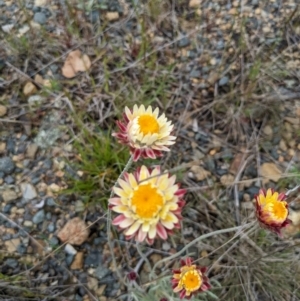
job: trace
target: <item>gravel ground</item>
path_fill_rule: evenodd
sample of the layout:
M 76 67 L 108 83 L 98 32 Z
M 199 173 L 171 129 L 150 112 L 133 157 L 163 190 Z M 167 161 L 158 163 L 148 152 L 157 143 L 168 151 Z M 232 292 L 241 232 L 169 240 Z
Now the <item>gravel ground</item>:
M 109 66 L 111 74 L 116 74 L 116 78 L 108 84 L 115 88 L 122 84 L 123 71 L 132 81 L 134 87 L 139 81 L 139 76 L 150 74 L 151 70 L 140 66 L 147 55 L 150 59 L 152 52 L 139 57 L 138 52 L 145 39 L 156 51 L 156 65 L 163 66 L 173 63 L 173 82 L 168 87 L 167 113 L 175 119 L 178 138 L 177 145 L 162 163 L 172 167 L 186 162 L 189 168 L 183 177 L 184 184 L 190 191 L 188 198 L 193 199 L 196 193 L 201 202 L 191 204 L 184 213 L 185 223 L 183 234 L 186 244 L 205 231 L 222 227 L 217 218 L 219 211 L 228 210 L 228 198 L 234 221 L 238 223 L 253 210 L 252 199 L 261 186 L 292 188 L 294 179 L 287 181 L 293 172 L 300 169 L 300 63 L 297 1 L 220 1 L 171 1 L 161 6 L 159 17 L 148 24 L 146 34 L 138 21 L 139 15 L 150 13 L 152 7 L 140 3 L 134 8 L 133 1 L 95 1 L 90 10 L 84 11 L 78 2 L 70 11 L 66 1 L 51 1 L 41 0 L 17 2 L 0 0 L 0 37 L 5 43 L 0 42 L 0 195 L 1 205 L 0 228 L 0 280 L 0 300 L 21 300 L 33 298 L 37 300 L 63 300 L 116 300 L 126 289 L 118 280 L 107 243 L 105 212 L 99 207 L 86 210 L 82 196 L 63 194 L 71 178 L 80 179 L 83 173 L 71 163 L 77 156 L 70 130 L 72 123 L 70 96 L 81 106 L 87 98 L 92 99 L 85 110 L 103 127 L 112 120 L 112 106 L 108 103 L 118 97 L 102 90 L 105 56 L 115 59 L 116 63 Z M 97 89 L 93 92 L 88 80 L 83 74 L 79 83 L 67 81 L 61 73 L 65 53 L 74 48 L 82 48 L 93 60 L 93 75 Z M 132 271 L 126 262 L 134 262 L 139 268 L 140 282 L 147 282 L 149 272 L 134 247 L 125 242 L 121 234 L 118 248 L 114 249 L 118 265 L 126 272 Z M 158 243 L 147 252 L 150 260 L 153 264 L 166 255 L 182 249 L 183 243 L 176 236 L 177 242 Z M 64 32 L 66 26 L 72 26 L 74 19 L 79 20 L 84 38 L 78 42 Z M 53 79 L 66 86 L 70 94 L 64 89 L 45 93 L 46 80 Z M 55 42 L 48 50 L 42 31 L 60 43 L 65 43 L 60 49 Z M 263 66 L 262 79 L 256 82 L 254 66 Z M 122 88 L 123 98 L 130 97 L 128 86 Z M 13 45 L 12 35 L 18 38 L 19 44 Z M 118 57 L 118 49 L 122 49 L 124 56 Z M 75 239 L 67 241 L 73 232 Z M 59 50 L 60 56 L 52 54 Z M 36 75 L 42 76 L 42 83 Z M 255 89 L 250 85 L 256 83 Z M 214 260 L 209 258 L 207 264 Z

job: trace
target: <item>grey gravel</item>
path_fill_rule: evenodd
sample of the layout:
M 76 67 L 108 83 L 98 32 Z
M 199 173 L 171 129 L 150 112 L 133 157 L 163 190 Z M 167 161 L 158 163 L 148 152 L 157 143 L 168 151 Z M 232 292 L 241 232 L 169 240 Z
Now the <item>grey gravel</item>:
M 53 233 L 55 231 L 55 227 L 54 223 L 50 223 L 47 228 L 50 233 Z
M 15 182 L 15 180 L 12 176 L 8 175 L 8 176 L 4 178 L 5 183 L 9 185 L 16 183 Z
M 45 149 L 46 149 L 52 146 L 55 142 L 61 135 L 61 131 L 56 127 L 57 128 L 53 128 L 46 130 L 41 130 L 38 134 L 34 140 L 35 142 L 40 148 Z
M 37 197 L 37 193 L 35 188 L 32 184 L 26 183 L 21 183 L 21 189 L 23 197 L 26 200 L 31 200 Z
M 35 22 L 40 24 L 42 25 L 46 23 L 47 19 L 46 15 L 44 13 L 40 12 L 36 12 L 34 15 L 34 20 Z
M 190 45 L 190 41 L 188 37 L 185 37 L 181 38 L 178 42 L 178 47 L 182 47 L 180 48 L 186 47 Z
M 7 175 L 11 174 L 14 170 L 15 168 L 15 164 L 10 157 L 2 157 L 4 158 L 0 158 L 0 172 L 2 172 Z
M 102 279 L 110 273 L 112 272 L 108 269 L 102 266 L 98 266 L 96 270 L 95 269 L 95 274 L 98 279 L 100 280 Z
M 49 197 L 51 198 L 47 198 L 46 202 L 47 206 L 53 207 L 57 205 L 56 204 L 53 198 Z
M 38 211 L 35 215 L 34 215 L 32 220 L 34 224 L 38 224 L 42 222 L 43 222 L 43 221 L 45 217 L 45 211 L 43 210 Z
M 18 265 L 18 261 L 16 259 L 10 258 L 6 260 L 5 263 L 5 264 L 11 268 L 13 268 L 13 269 L 17 267 Z
M 227 84 L 229 82 L 229 78 L 226 76 L 222 77 L 219 81 L 219 86 L 223 86 Z

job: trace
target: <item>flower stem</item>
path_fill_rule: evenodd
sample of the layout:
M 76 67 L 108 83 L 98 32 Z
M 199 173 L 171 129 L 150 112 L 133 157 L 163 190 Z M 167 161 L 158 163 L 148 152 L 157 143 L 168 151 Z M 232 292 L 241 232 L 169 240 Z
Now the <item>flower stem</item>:
M 125 285 L 127 285 L 126 284 L 123 279 L 118 268 L 117 269 L 117 264 L 116 259 L 113 252 L 113 245 L 111 239 L 111 211 L 108 205 L 107 218 L 107 236 L 108 244 L 112 257 L 113 263 L 116 269 L 116 272 L 121 282 Z M 117 186 L 118 184 L 118 180 L 123 177 L 124 173 L 128 171 L 133 162 L 133 156 L 131 156 L 128 161 L 126 165 L 116 181 L 111 191 L 109 199 L 110 198 L 112 198 L 114 194 L 113 188 Z
M 177 257 L 183 253 L 190 247 L 196 243 L 200 241 L 210 237 L 213 236 L 230 232 L 243 230 L 244 228 L 248 228 L 253 225 L 256 221 L 252 222 L 250 222 L 250 223 L 238 226 L 219 230 L 205 234 L 195 239 L 189 243 L 182 249 L 176 253 L 168 257 L 162 259 L 155 264 L 151 272 L 150 273 L 150 279 L 153 279 L 153 275 L 158 265 L 160 265 L 165 262 L 173 259 Z

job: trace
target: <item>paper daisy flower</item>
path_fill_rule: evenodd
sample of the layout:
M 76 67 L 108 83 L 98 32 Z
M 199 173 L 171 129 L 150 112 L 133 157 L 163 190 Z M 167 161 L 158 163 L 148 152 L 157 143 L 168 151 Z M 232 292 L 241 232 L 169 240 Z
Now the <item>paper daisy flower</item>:
M 181 210 L 185 203 L 182 199 L 185 193 L 185 189 L 179 189 L 179 185 L 175 183 L 176 177 L 168 174 L 162 174 L 159 167 L 155 167 L 151 172 L 147 167 L 143 166 L 134 173 L 124 173 L 124 179 L 117 180 L 120 187 L 114 187 L 113 189 L 117 197 L 109 199 L 109 203 L 111 210 L 120 214 L 111 223 L 124 230 L 124 233 L 127 239 L 135 238 L 136 241 L 140 242 L 145 241 L 149 244 L 153 243 L 154 239 L 157 235 L 161 238 L 165 240 L 174 228 L 180 228 Z
M 288 210 L 288 205 L 286 201 L 285 202 L 286 196 L 284 193 L 273 192 L 275 191 L 272 189 L 265 190 L 261 189 L 258 195 L 254 197 L 256 200 L 255 204 L 256 208 L 256 215 L 258 220 L 262 227 L 266 228 L 276 233 L 281 237 L 281 229 L 287 226 L 290 222 L 288 218 L 289 211 Z
M 205 274 L 207 268 L 198 266 L 192 264 L 192 259 L 188 257 L 184 260 L 181 260 L 181 268 L 177 270 L 173 270 L 173 274 L 172 283 L 174 293 L 179 293 L 180 299 L 184 298 L 189 299 L 195 294 L 199 292 L 203 292 L 209 290 L 211 286 L 210 285 L 207 277 Z
M 170 120 L 169 122 L 163 113 L 159 118 L 159 109 L 157 108 L 153 111 L 150 105 L 146 110 L 143 104 L 139 107 L 135 104 L 132 111 L 125 106 L 124 121 L 116 121 L 120 131 L 112 134 L 117 138 L 120 143 L 128 145 L 130 149 L 130 152 L 133 156 L 133 160 L 136 161 L 141 157 L 154 159 L 158 157 L 162 156 L 162 151 L 169 151 L 169 146 L 174 144 L 176 137 L 171 135 L 173 128 Z

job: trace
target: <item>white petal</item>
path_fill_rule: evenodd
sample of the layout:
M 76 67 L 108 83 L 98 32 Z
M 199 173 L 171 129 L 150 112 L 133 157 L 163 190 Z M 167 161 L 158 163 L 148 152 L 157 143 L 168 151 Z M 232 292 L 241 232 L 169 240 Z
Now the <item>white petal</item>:
M 113 190 L 115 193 L 116 194 L 121 197 L 126 198 L 130 197 L 129 196 L 124 190 L 118 187 L 114 187 Z
M 177 223 L 178 221 L 178 219 L 176 215 L 170 212 L 169 212 L 164 220 L 161 220 L 161 222 L 170 223 L 170 222 L 173 223 Z
M 131 194 L 133 191 L 132 187 L 125 181 L 123 179 L 119 179 L 118 182 L 123 189 L 127 195 L 131 195 Z
M 159 112 L 159 108 L 157 107 L 153 112 L 153 116 L 156 120 L 157 119 Z
M 168 180 L 169 182 L 168 186 L 170 187 L 173 186 L 176 180 L 176 176 L 175 175 L 171 176 Z
M 147 114 L 152 115 L 152 107 L 150 106 L 149 105 L 146 111 Z
M 175 185 L 169 188 L 165 191 L 164 190 L 166 200 L 171 200 L 174 196 L 174 195 L 178 189 L 177 185 Z
M 126 228 L 133 224 L 134 223 L 134 219 L 130 218 L 127 218 L 125 219 L 118 225 L 122 228 Z
M 133 174 L 129 174 L 128 180 L 130 185 L 133 189 L 137 187 L 138 185 L 136 180 Z
M 142 227 L 142 231 L 144 232 L 148 232 L 150 228 L 150 224 L 148 222 L 144 222 L 146 223 L 143 223 Z
M 128 119 L 131 120 L 132 120 L 132 114 L 129 108 L 126 106 L 125 109 L 125 113 Z
M 152 225 L 148 232 L 148 235 L 150 239 L 154 239 L 156 235 L 156 225 Z
M 149 178 L 149 172 L 146 166 L 143 165 L 141 168 L 139 176 L 139 182 L 140 182 Z
M 128 212 L 128 207 L 123 205 L 116 205 L 118 206 L 114 206 L 112 209 L 112 211 L 119 213 L 123 213 L 125 215 L 126 212 Z
M 140 226 L 140 222 L 138 221 L 136 221 L 136 222 L 132 224 L 130 228 L 125 232 L 125 235 L 129 235 L 128 236 L 133 234 L 138 230 Z
M 166 222 L 162 220 L 161 223 L 164 227 L 170 230 L 174 228 L 174 223 L 172 222 Z
M 162 176 L 161 176 L 158 181 L 157 184 L 159 189 L 163 191 L 165 191 L 168 187 L 169 183 L 168 176 L 167 174 Z

